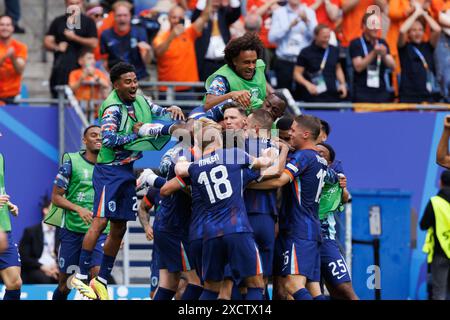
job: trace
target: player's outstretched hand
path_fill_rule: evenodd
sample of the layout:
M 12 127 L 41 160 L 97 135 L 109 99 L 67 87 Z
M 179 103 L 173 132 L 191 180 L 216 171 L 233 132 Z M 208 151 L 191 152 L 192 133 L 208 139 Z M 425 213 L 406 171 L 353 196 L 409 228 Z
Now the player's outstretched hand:
M 10 202 L 8 202 L 8 208 L 12 215 L 14 216 L 18 216 L 19 214 L 19 210 L 18 206 Z
M 78 213 L 79 215 L 86 225 L 89 225 L 91 222 L 92 224 L 93 217 L 93 213 L 89 210 L 85 208 L 81 207 L 78 209 Z
M 172 114 L 171 115 L 172 119 L 177 120 L 185 120 L 185 116 L 183 112 L 180 107 L 176 106 L 172 106 L 168 108 L 167 107 L 167 111 Z
M 142 173 L 139 176 L 137 180 L 137 184 L 136 189 L 138 191 L 148 186 L 153 186 L 154 181 L 155 181 L 158 176 L 150 169 L 144 169 Z

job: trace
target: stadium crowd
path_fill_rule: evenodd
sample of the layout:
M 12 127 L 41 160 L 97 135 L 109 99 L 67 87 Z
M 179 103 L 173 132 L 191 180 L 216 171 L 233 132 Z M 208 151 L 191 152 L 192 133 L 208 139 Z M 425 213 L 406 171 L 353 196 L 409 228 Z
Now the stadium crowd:
M 229 41 L 248 32 L 257 32 L 265 50 L 261 57 L 265 64 L 265 75 L 272 88 L 288 88 L 297 101 L 314 102 L 406 102 L 411 103 L 434 102 L 448 102 L 450 81 L 449 76 L 450 11 L 449 2 L 445 0 L 345 0 L 291 0 L 287 1 L 263 0 L 206 0 L 190 1 L 161 0 L 152 2 L 153 6 L 143 9 L 144 0 L 125 1 L 66 0 L 68 15 L 63 14 L 52 21 L 44 40 L 44 47 L 55 55 L 50 80 L 51 94 L 56 97 L 55 85 L 68 84 L 80 101 L 103 99 L 111 84 L 105 81 L 105 75 L 119 60 L 135 65 L 139 80 L 189 82 L 206 81 L 208 77 L 225 63 L 223 50 Z M 3 16 L 0 20 L 0 72 L 9 75 L 1 80 L 0 99 L 9 104 L 20 91 L 20 82 L 27 56 L 26 45 L 12 38 L 17 22 L 17 17 Z M 191 93 L 195 91 L 201 93 L 206 91 L 186 86 L 176 87 L 176 100 L 194 100 L 199 96 Z M 87 61 L 81 61 L 87 52 L 94 53 L 95 62 L 90 56 Z M 163 86 L 159 89 L 164 93 L 167 88 Z

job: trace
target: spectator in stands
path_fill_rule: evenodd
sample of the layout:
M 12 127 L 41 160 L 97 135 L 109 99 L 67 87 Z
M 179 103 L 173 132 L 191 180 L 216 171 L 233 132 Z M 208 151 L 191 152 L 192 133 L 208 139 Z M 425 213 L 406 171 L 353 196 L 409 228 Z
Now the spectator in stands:
M 329 27 L 330 31 L 330 44 L 337 46 L 338 44 L 336 35 L 334 31 L 337 22 L 341 16 L 341 10 L 340 8 L 341 0 L 303 0 L 303 2 L 316 12 L 317 24 L 323 24 Z
M 395 69 L 393 71 L 393 86 L 395 90 L 396 94 L 398 94 L 398 83 L 397 78 L 400 74 L 401 68 L 400 60 L 398 54 L 398 39 L 400 31 L 400 27 L 403 23 L 414 11 L 414 6 L 412 6 L 410 0 L 389 0 L 389 13 L 390 25 L 387 34 L 386 40 L 390 49 L 391 53 L 395 61 L 396 65 Z
M 272 67 L 275 55 L 276 44 L 269 41 L 268 36 L 272 21 L 272 12 L 281 6 L 278 4 L 279 0 L 247 0 L 247 14 L 245 18 L 245 22 L 246 32 L 250 31 L 247 18 L 251 19 L 252 15 L 256 15 L 261 17 L 261 26 L 258 31 L 254 30 L 253 31 L 258 33 L 262 42 L 264 46 L 264 60 L 266 64 L 266 73 L 273 68 Z M 253 19 L 254 22 L 257 19 Z
M 446 102 L 450 102 L 450 36 L 450 1 L 447 1 L 439 14 L 438 20 L 442 28 L 441 35 L 439 41 L 435 50 L 435 55 L 436 71 L 437 79 L 441 87 L 441 92 Z
M 27 56 L 27 46 L 23 43 L 13 38 L 12 37 L 14 27 L 12 18 L 3 14 L 0 18 L 0 103 L 13 103 L 15 97 L 20 93 L 22 76 L 26 64 Z
M 208 20 L 211 9 L 211 0 L 209 0 L 205 8 L 197 19 L 189 27 L 185 28 L 184 23 L 185 11 L 182 7 L 178 6 L 173 7 L 169 13 L 170 30 L 159 33 L 154 39 L 153 44 L 157 61 L 158 81 L 191 82 L 198 82 L 199 80 L 196 56 L 195 55 L 195 40 L 199 38 Z M 174 89 L 178 92 L 191 92 L 192 88 L 188 86 L 179 86 Z M 177 96 L 177 99 L 190 99 L 192 98 L 182 94 Z M 165 92 L 168 88 L 163 86 L 159 88 Z
M 340 29 L 340 34 L 341 46 L 346 48 L 349 47 L 351 41 L 356 38 L 361 37 L 363 30 L 357 21 L 361 21 L 363 17 L 366 13 L 369 6 L 376 5 L 380 7 L 384 6 L 386 4 L 386 0 L 342 0 L 342 13 L 343 11 L 342 21 Z
M 69 75 L 72 70 L 78 68 L 77 62 L 80 54 L 84 47 L 94 49 L 98 42 L 95 22 L 81 12 L 84 4 L 83 0 L 65 0 L 66 7 L 66 11 L 72 11 L 71 15 L 62 15 L 54 19 L 44 39 L 44 45 L 47 50 L 54 52 L 54 56 L 53 65 L 50 78 L 50 89 L 53 97 L 58 96 L 54 86 L 68 84 Z
M 26 32 L 24 29 L 18 25 L 18 21 L 20 20 L 21 14 L 21 10 L 20 1 L 18 0 L 4 0 L 5 8 L 5 15 L 7 15 L 11 17 L 13 21 L 14 29 L 14 33 L 22 34 Z
M 420 4 L 416 3 L 414 13 L 402 24 L 398 41 L 398 48 L 401 64 L 400 98 L 400 102 L 416 103 L 427 102 L 433 102 L 436 98 L 433 94 L 433 87 L 435 87 L 435 69 L 433 55 L 434 49 L 438 42 L 441 29 L 437 22 L 424 10 Z M 427 21 L 431 29 L 430 41 L 427 42 L 423 41 L 425 26 Z
M 200 37 L 196 39 L 195 46 L 198 70 L 200 81 L 205 81 L 212 73 L 225 64 L 224 57 L 224 48 L 231 38 L 230 31 L 230 25 L 237 21 L 241 15 L 240 0 L 231 0 L 228 6 L 224 6 L 221 0 L 211 0 L 211 11 L 205 27 Z M 199 0 L 195 9 L 192 15 L 192 22 L 195 22 L 205 8 L 207 0 Z
M 22 263 L 22 279 L 25 284 L 44 284 L 57 283 L 59 271 L 56 258 L 56 241 L 57 237 L 56 232 L 56 227 L 41 222 L 25 229 L 24 233 L 19 245 L 19 250 Z M 49 211 L 50 203 L 50 197 L 44 196 L 40 205 L 41 211 L 44 219 Z
M 293 70 L 298 56 L 301 50 L 310 44 L 313 37 L 313 31 L 317 24 L 316 15 L 314 11 L 298 0 L 288 0 L 287 5 L 279 8 L 274 11 L 272 17 L 272 23 L 268 37 L 269 41 L 277 44 L 276 55 L 276 59 L 274 65 L 274 69 L 276 76 L 278 88 L 286 88 L 291 90 L 293 86 Z
M 387 0 L 342 0 L 342 19 L 336 30 L 340 44 L 340 48 L 342 52 L 341 57 L 342 55 L 341 63 L 343 67 L 345 66 L 344 70 L 351 92 L 353 91 L 352 85 L 353 83 L 353 73 L 352 60 L 349 51 L 349 46 L 351 41 L 356 38 L 361 37 L 362 33 L 362 29 L 358 22 L 361 21 L 370 6 L 376 5 L 381 7 L 386 5 Z
M 368 13 L 363 16 L 362 23 L 363 35 L 353 40 L 350 44 L 350 53 L 354 70 L 353 75 L 353 102 L 365 102 L 382 103 L 392 101 L 392 94 L 387 91 L 385 76 L 386 68 L 395 69 L 395 62 L 389 51 L 389 47 L 384 39 L 380 39 L 378 35 L 381 30 L 376 26 L 380 27 L 381 23 L 378 16 L 372 13 Z
M 119 62 L 126 62 L 132 64 L 136 69 L 136 75 L 139 80 L 149 80 L 149 74 L 146 68 L 146 64 L 150 63 L 151 59 L 151 48 L 147 41 L 147 35 L 145 30 L 140 27 L 131 25 L 131 15 L 132 5 L 125 1 L 119 1 L 113 4 L 114 20 L 114 27 L 106 30 L 101 34 L 100 40 L 101 54 L 108 54 L 108 68 L 110 69 Z
M 100 28 L 104 19 L 104 10 L 102 6 L 100 5 L 98 1 L 91 1 L 86 6 L 86 14 L 87 16 L 95 21 L 97 27 L 97 31 Z
M 225 60 L 227 64 L 220 68 L 209 77 L 205 83 L 206 95 L 204 109 L 208 110 L 217 105 L 229 99 L 231 99 L 239 103 L 247 109 L 248 114 L 251 110 L 260 108 L 270 89 L 266 81 L 265 74 L 265 64 L 261 58 L 263 51 L 263 45 L 257 34 L 253 33 L 246 33 L 241 37 L 231 40 L 227 45 L 225 49 Z
M 90 104 L 91 100 L 105 99 L 109 93 L 111 87 L 107 76 L 99 69 L 95 67 L 95 57 L 92 50 L 86 50 L 81 53 L 78 63 L 82 67 L 72 71 L 69 76 L 69 85 L 73 91 L 77 100 L 83 103 L 88 108 L 85 108 L 87 119 L 97 118 L 97 114 L 99 103 Z M 90 117 L 92 113 L 93 117 Z
M 446 300 L 448 291 L 448 282 L 450 274 L 450 237 L 448 237 L 448 233 L 450 222 L 450 171 L 446 170 L 442 172 L 440 179 L 440 189 L 437 195 L 430 199 L 420 222 L 420 226 L 421 230 L 428 230 L 423 250 L 428 256 L 427 261 L 431 267 L 431 284 L 432 290 L 431 300 Z
M 312 44 L 301 51 L 298 57 L 294 72 L 294 78 L 297 83 L 296 98 L 302 100 L 309 102 L 336 102 L 347 96 L 347 89 L 343 70 L 339 62 L 339 50 L 336 46 L 329 45 L 331 30 L 327 25 L 319 24 L 314 31 L 314 40 Z M 337 81 L 340 83 L 336 86 Z
M 244 26 L 245 32 L 253 32 L 260 33 L 261 29 L 263 26 L 263 20 L 260 15 L 259 15 L 252 13 L 250 13 L 245 16 L 244 21 Z

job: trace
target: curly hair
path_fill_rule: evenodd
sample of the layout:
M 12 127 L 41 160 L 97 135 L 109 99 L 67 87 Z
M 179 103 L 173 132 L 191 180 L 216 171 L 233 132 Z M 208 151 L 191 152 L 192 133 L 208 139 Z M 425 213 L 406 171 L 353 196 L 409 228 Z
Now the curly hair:
M 135 67 L 131 64 L 124 62 L 119 62 L 113 66 L 110 71 L 110 79 L 111 83 L 113 83 L 121 77 L 121 75 L 127 73 L 132 72 L 136 73 Z
M 233 59 L 239 56 L 241 51 L 256 51 L 258 59 L 262 59 L 263 49 L 263 45 L 259 37 L 256 33 L 252 32 L 247 32 L 243 36 L 234 39 L 229 42 L 226 46 L 224 51 L 225 55 L 224 59 L 228 66 L 234 70 Z

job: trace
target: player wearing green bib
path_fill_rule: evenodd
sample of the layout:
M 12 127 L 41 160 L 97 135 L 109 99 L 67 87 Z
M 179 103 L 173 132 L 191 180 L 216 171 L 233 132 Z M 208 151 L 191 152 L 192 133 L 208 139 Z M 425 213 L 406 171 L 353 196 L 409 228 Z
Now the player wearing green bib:
M 320 196 L 319 207 L 319 217 L 321 225 L 322 241 L 320 249 L 321 275 L 332 298 L 353 300 L 358 299 L 353 289 L 348 268 L 338 246 L 335 236 L 335 214 L 343 211 L 343 203 L 348 202 L 350 195 L 346 188 L 346 179 L 342 172 L 337 172 L 340 176 L 339 182 L 334 184 L 325 183 Z M 317 144 L 317 148 L 320 155 L 327 160 L 329 168 L 335 160 L 335 150 L 328 144 L 322 142 Z
M 263 50 L 263 46 L 257 35 L 248 33 L 243 36 L 230 41 L 225 49 L 225 60 L 227 64 L 221 67 L 208 78 L 205 83 L 205 87 L 207 91 L 205 101 L 205 110 L 208 110 L 226 100 L 231 99 L 238 102 L 246 108 L 248 115 L 252 110 L 261 108 L 263 102 L 267 95 L 268 89 L 268 85 L 265 76 L 265 63 L 261 58 Z
M 53 300 L 66 300 L 70 290 L 67 281 L 70 275 L 77 270 L 83 239 L 92 221 L 93 213 L 94 191 L 92 183 L 92 177 L 93 171 L 101 145 L 101 134 L 99 126 L 90 126 L 85 129 L 83 136 L 83 143 L 86 149 L 79 152 L 65 154 L 53 187 L 52 200 L 52 209 L 46 220 L 47 223 L 61 227 L 59 235 L 60 245 L 58 249 L 59 277 L 59 283 L 53 294 Z M 92 277 L 97 276 L 103 253 L 103 245 L 109 230 L 109 226 L 99 238 L 95 247 L 90 267 Z
M 6 194 L 4 174 L 5 174 L 5 168 L 3 155 L 0 152 L 0 232 L 5 233 L 4 237 L 6 241 L 4 250 L 0 254 L 0 275 L 6 288 L 3 300 L 20 300 L 20 296 L 22 283 L 21 276 L 21 267 L 20 258 L 16 243 L 14 241 L 11 234 L 11 223 L 9 213 L 13 214 L 14 216 L 18 216 L 18 207 L 10 202 L 10 196 Z
M 127 221 L 135 220 L 137 212 L 136 179 L 133 170 L 134 161 L 142 157 L 142 150 L 159 150 L 169 141 L 171 132 L 182 126 L 174 123 L 166 125 L 152 123 L 155 117 L 169 115 L 176 120 L 185 118 L 179 107 L 163 108 L 150 102 L 144 97 L 137 94 L 138 84 L 135 69 L 131 64 L 119 62 L 110 71 L 110 78 L 114 89 L 103 103 L 99 111 L 99 117 L 101 126 L 102 144 L 93 173 L 92 180 L 94 191 L 94 218 L 84 238 L 78 265 L 80 270 L 70 283 L 85 296 L 92 299 L 108 300 L 107 281 L 111 274 L 115 259 L 120 248 L 123 237 L 127 229 Z M 94 249 L 98 239 L 107 226 L 110 221 L 111 230 L 104 246 L 104 252 L 98 276 L 92 279 L 89 287 L 88 282 L 89 267 L 92 263 Z

